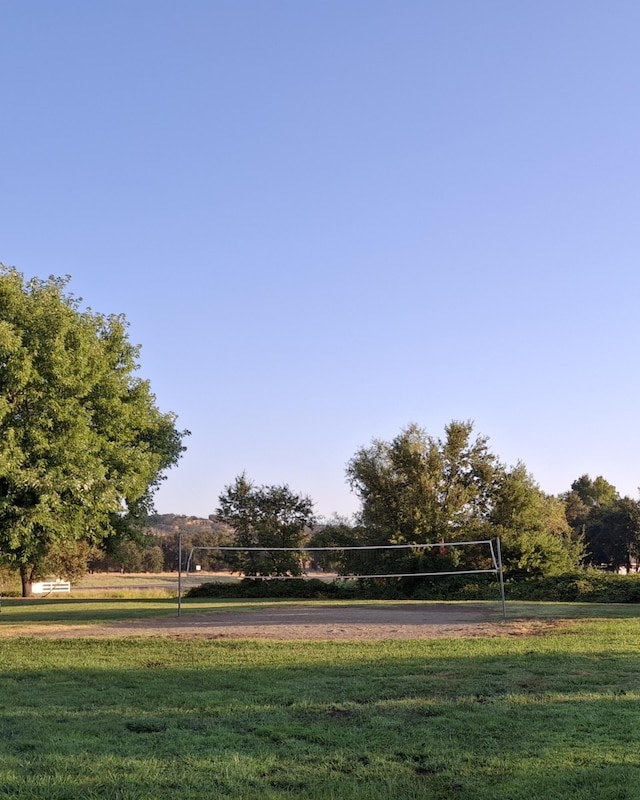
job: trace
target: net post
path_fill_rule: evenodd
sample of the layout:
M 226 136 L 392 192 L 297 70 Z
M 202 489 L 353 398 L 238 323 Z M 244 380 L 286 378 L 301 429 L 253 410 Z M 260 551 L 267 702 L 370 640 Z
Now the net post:
M 179 535 L 178 556 L 178 605 L 177 612 L 178 616 L 181 616 L 182 586 L 182 534 L 180 531 Z
M 504 620 L 507 617 L 506 612 L 505 591 L 504 586 L 503 565 L 502 560 L 500 537 L 496 537 L 496 543 L 498 566 L 498 574 L 503 616 Z

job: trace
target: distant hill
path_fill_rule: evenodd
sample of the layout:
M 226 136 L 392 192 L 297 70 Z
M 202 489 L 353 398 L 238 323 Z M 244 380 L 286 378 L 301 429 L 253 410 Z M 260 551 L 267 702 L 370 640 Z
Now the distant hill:
M 169 514 L 155 514 L 148 517 L 149 532 L 154 535 L 160 537 L 172 534 L 194 535 L 203 533 L 226 534 L 233 534 L 232 529 L 226 524 L 215 520 L 183 515 Z

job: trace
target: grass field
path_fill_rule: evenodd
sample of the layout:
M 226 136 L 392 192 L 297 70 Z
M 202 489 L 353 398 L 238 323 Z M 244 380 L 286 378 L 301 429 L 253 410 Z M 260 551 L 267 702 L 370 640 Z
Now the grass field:
M 147 596 L 153 592 L 160 596 L 176 596 L 178 581 L 178 572 L 158 573 L 124 573 L 111 572 L 86 574 L 82 579 L 73 582 L 71 596 L 76 597 L 85 597 L 94 594 L 104 597 L 133 596 L 143 594 Z M 181 576 L 184 590 L 206 581 L 227 582 L 237 582 L 239 577 L 227 573 L 192 572 Z M 0 573 L 0 593 L 4 592 L 19 596 L 20 584 L 18 576 Z
M 176 613 L 170 598 L 4 602 L 0 622 L 11 635 L 0 638 L 0 796 L 18 800 L 250 798 L 378 799 L 543 800 L 634 800 L 640 796 L 640 607 L 551 604 L 510 604 L 510 614 L 573 620 L 539 636 L 370 642 L 284 642 L 153 638 L 87 639 L 39 639 L 27 634 L 68 614 L 80 622 Z M 221 604 L 191 603 L 188 612 Z

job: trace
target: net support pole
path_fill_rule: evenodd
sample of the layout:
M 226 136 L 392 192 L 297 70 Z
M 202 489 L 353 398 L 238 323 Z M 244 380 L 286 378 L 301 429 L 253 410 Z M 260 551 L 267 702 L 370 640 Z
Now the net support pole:
M 496 537 L 496 543 L 498 574 L 502 607 L 503 614 L 503 618 L 506 619 L 506 607 L 504 583 L 500 537 Z
M 179 533 L 178 558 L 178 605 L 177 612 L 178 616 L 181 616 L 182 584 L 182 533 Z

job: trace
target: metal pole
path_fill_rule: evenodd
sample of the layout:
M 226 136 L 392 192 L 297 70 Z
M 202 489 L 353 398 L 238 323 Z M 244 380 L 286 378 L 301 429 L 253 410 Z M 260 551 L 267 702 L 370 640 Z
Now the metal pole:
M 500 537 L 497 537 L 496 540 L 497 547 L 498 565 L 498 570 L 500 590 L 503 614 L 503 618 L 506 619 L 506 608 L 505 595 L 503 571 L 503 566 L 502 561 Z
M 179 533 L 178 563 L 178 616 L 181 616 L 182 585 L 182 533 Z

